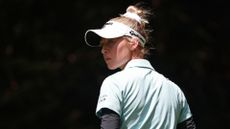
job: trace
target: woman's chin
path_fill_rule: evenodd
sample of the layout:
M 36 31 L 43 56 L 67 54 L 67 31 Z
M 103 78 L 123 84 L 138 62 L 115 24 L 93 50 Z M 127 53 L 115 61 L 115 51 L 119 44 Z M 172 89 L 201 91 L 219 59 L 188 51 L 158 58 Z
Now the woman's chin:
M 110 66 L 106 67 L 110 70 L 115 70 L 117 68 L 113 67 L 108 67 Z
M 107 68 L 110 70 L 114 70 L 118 68 L 116 67 L 111 65 L 107 65 Z

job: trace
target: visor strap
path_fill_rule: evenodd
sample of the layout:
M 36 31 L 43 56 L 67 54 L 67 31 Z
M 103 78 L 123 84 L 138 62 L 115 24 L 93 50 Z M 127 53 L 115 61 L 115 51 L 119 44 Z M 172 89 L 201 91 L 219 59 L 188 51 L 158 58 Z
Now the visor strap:
M 145 40 L 143 36 L 136 31 L 132 29 L 129 31 L 129 36 L 133 37 L 133 36 L 138 38 L 141 45 L 143 48 L 145 45 Z

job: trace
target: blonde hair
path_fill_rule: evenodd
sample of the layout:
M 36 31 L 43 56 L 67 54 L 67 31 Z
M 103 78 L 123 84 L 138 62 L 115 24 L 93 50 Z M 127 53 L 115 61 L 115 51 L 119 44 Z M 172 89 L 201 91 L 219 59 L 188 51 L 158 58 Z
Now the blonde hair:
M 149 24 L 149 19 L 152 14 L 151 10 L 149 9 L 144 8 L 141 3 L 137 3 L 136 5 L 131 5 L 127 7 L 126 12 L 138 15 L 140 17 L 140 21 L 137 20 L 129 17 L 126 17 L 124 14 L 126 13 L 120 15 L 119 17 L 114 17 L 116 18 L 111 19 L 111 21 L 116 21 L 124 24 L 128 26 L 138 32 L 145 38 L 146 42 L 146 44 L 144 48 L 143 49 L 143 54 L 145 55 L 149 54 L 149 51 L 150 47 L 148 46 L 151 46 L 149 41 L 150 37 L 150 33 L 152 32 L 152 28 L 151 30 Z

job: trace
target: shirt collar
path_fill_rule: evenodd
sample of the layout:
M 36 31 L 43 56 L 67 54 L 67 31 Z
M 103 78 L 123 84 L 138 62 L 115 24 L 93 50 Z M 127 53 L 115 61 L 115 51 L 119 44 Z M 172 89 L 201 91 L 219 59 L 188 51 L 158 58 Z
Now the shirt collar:
M 124 70 L 128 68 L 138 67 L 141 68 L 146 68 L 154 70 L 154 69 L 148 60 L 144 59 L 132 59 L 134 60 L 130 60 L 125 67 Z

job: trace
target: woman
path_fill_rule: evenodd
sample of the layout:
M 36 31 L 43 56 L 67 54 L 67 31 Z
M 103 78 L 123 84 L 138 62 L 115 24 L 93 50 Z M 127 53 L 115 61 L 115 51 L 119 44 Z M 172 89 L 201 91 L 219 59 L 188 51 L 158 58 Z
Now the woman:
M 108 77 L 103 82 L 101 88 L 96 111 L 96 115 L 101 119 L 101 128 L 104 129 L 172 129 L 180 128 L 189 129 L 194 129 L 195 126 L 189 106 L 183 93 L 177 85 L 160 74 L 156 72 L 148 60 L 144 59 L 145 55 L 148 54 L 148 42 L 150 30 L 147 28 L 148 22 L 148 17 L 151 13 L 147 10 L 143 9 L 139 4 L 135 5 L 132 5 L 127 8 L 126 13 L 110 20 L 100 29 L 90 29 L 85 34 L 85 40 L 87 45 L 92 46 L 102 46 L 101 52 L 107 65 L 108 69 L 113 70 L 118 68 L 122 70 Z

